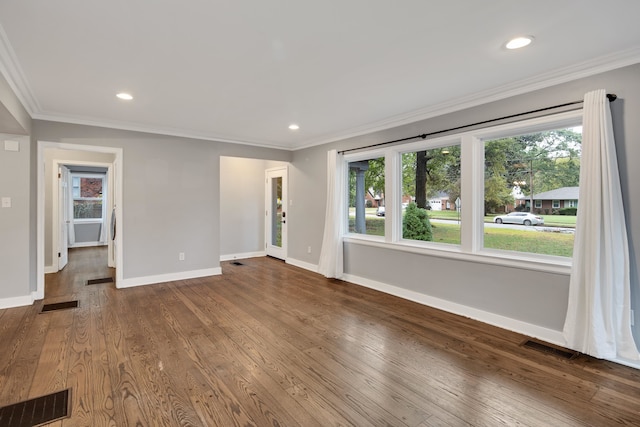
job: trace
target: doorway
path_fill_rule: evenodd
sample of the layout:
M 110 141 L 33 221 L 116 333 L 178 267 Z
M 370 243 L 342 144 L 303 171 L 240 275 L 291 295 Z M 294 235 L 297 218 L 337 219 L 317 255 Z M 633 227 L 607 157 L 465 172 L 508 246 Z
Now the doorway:
M 281 168 L 267 169 L 265 172 L 265 231 L 266 253 L 268 255 L 285 261 L 287 257 L 287 186 L 287 167 Z
M 59 249 L 64 249 L 66 240 L 62 242 L 66 224 L 62 223 L 64 217 L 59 206 L 60 200 L 58 181 L 58 167 L 64 165 L 84 165 L 84 167 L 105 167 L 109 176 L 107 187 L 109 204 L 103 224 L 109 230 L 105 231 L 108 250 L 107 262 L 110 267 L 116 267 L 116 286 L 122 282 L 123 259 L 122 250 L 122 148 L 92 146 L 38 141 L 37 196 L 37 275 L 35 299 L 44 299 L 45 273 L 58 271 L 60 266 L 57 259 L 64 256 Z M 114 235 L 115 224 L 118 224 L 118 233 Z M 102 159 L 97 162 L 85 159 Z

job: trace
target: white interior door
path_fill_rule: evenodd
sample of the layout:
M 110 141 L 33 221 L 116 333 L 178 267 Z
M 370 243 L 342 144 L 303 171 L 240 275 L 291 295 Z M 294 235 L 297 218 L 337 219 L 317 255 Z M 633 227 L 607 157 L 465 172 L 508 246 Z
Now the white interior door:
M 266 173 L 265 205 L 266 219 L 265 229 L 266 233 L 265 239 L 266 243 L 266 254 L 280 259 L 285 260 L 287 255 L 287 169 L 285 166 L 284 168 L 268 169 Z
M 116 202 L 118 194 L 117 192 L 118 188 L 115 181 L 120 167 L 118 159 L 115 159 L 107 175 L 108 177 L 108 206 L 106 219 L 103 217 L 104 225 L 108 231 L 107 234 L 106 239 L 108 247 L 108 267 L 115 268 L 117 264 L 116 261 L 116 236 L 117 238 L 115 217 L 116 211 Z
M 69 227 L 73 226 L 72 218 L 70 218 L 70 199 L 69 190 L 70 170 L 65 166 L 60 166 L 58 169 L 58 195 L 59 227 L 58 252 L 58 270 L 62 270 L 67 265 L 68 261 Z

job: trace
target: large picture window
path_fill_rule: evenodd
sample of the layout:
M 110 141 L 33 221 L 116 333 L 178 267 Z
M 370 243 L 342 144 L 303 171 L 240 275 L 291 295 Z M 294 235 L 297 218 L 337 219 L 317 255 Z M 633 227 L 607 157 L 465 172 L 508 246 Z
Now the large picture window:
M 572 253 L 576 220 L 575 211 L 560 212 L 560 201 L 552 199 L 555 194 L 577 193 L 579 181 L 581 142 L 581 127 L 557 129 L 489 140 L 484 143 L 485 192 L 484 197 L 484 247 L 495 249 L 570 257 Z
M 385 236 L 385 199 L 384 195 L 385 187 L 385 157 L 380 157 L 350 162 L 348 166 L 349 174 L 349 195 L 348 230 L 353 233 L 380 236 Z
M 549 116 L 427 140 L 405 143 L 344 156 L 349 171 L 347 239 L 386 245 L 406 251 L 442 251 L 442 256 L 472 257 L 478 261 L 509 265 L 530 262 L 544 269 L 554 264 L 563 268 L 570 267 L 578 201 L 582 111 L 572 111 Z M 365 234 L 379 239 L 362 238 Z
M 460 203 L 461 166 L 460 159 L 460 144 L 403 153 L 401 154 L 402 170 L 402 238 L 409 240 L 429 241 L 452 244 L 460 244 L 460 231 L 461 223 L 459 207 Z

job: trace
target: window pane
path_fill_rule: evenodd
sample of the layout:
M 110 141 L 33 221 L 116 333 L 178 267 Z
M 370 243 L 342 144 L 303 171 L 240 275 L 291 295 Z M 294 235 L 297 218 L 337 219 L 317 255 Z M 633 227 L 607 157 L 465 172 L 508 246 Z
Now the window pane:
M 460 193 L 460 145 L 450 146 L 402 154 L 402 191 L 403 239 L 429 241 L 453 244 L 460 244 L 460 210 L 461 206 Z
M 576 219 L 576 208 L 578 200 L 581 141 L 581 128 L 568 128 L 485 141 L 484 230 L 484 247 L 504 250 L 571 257 L 572 253 Z
M 79 189 L 79 197 L 84 198 L 102 198 L 102 192 L 103 178 L 80 178 Z M 75 184 L 75 177 L 74 182 Z
M 98 219 L 102 218 L 102 200 L 74 200 L 74 219 Z
M 384 172 L 385 166 L 384 157 L 354 162 L 349 162 L 349 232 L 354 233 L 384 236 L 385 232 L 384 225 L 385 206 L 384 201 L 384 195 L 385 177 Z
M 282 177 L 276 177 L 271 180 L 272 184 L 271 193 L 272 200 L 271 201 L 271 213 L 276 213 L 271 215 L 271 238 L 270 245 L 278 247 L 282 247 L 282 223 L 283 219 L 282 212 Z

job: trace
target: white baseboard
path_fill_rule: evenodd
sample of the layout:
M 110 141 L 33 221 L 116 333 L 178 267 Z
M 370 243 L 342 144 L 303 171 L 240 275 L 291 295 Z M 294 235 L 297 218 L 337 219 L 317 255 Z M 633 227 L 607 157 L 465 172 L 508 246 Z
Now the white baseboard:
M 148 285 L 166 282 L 190 279 L 223 274 L 220 267 L 213 268 L 172 273 L 150 276 L 129 278 L 123 279 L 120 283 L 116 283 L 116 288 L 125 288 Z
M 291 258 L 287 258 L 285 263 L 301 268 L 308 270 L 312 272 L 317 273 L 318 271 L 318 266 L 314 264 L 309 263 L 295 259 Z
M 262 257 L 266 256 L 266 252 L 264 251 L 258 251 L 256 252 L 251 252 L 232 254 L 220 255 L 220 261 L 227 261 L 239 259 L 242 259 L 258 257 Z
M 56 273 L 58 272 L 57 266 L 51 265 L 44 267 L 44 272 L 45 274 Z
M 473 319 L 485 323 L 528 336 L 561 346 L 566 346 L 566 342 L 561 331 L 554 330 L 507 317 L 427 295 L 395 286 L 379 282 L 353 275 L 345 274 L 342 279 L 358 285 L 373 289 L 445 311 Z
M 72 244 L 74 245 L 69 245 L 69 248 L 73 248 L 90 247 L 105 246 L 108 244 L 104 242 L 97 242 L 93 241 L 95 242 L 79 242 Z
M 24 296 L 5 298 L 0 299 L 0 309 L 4 309 L 17 307 L 24 306 L 33 305 L 34 299 L 32 295 L 26 295 Z
M 39 291 L 35 291 L 31 292 L 31 295 L 32 301 L 40 300 L 44 299 L 44 289 L 43 289 Z

